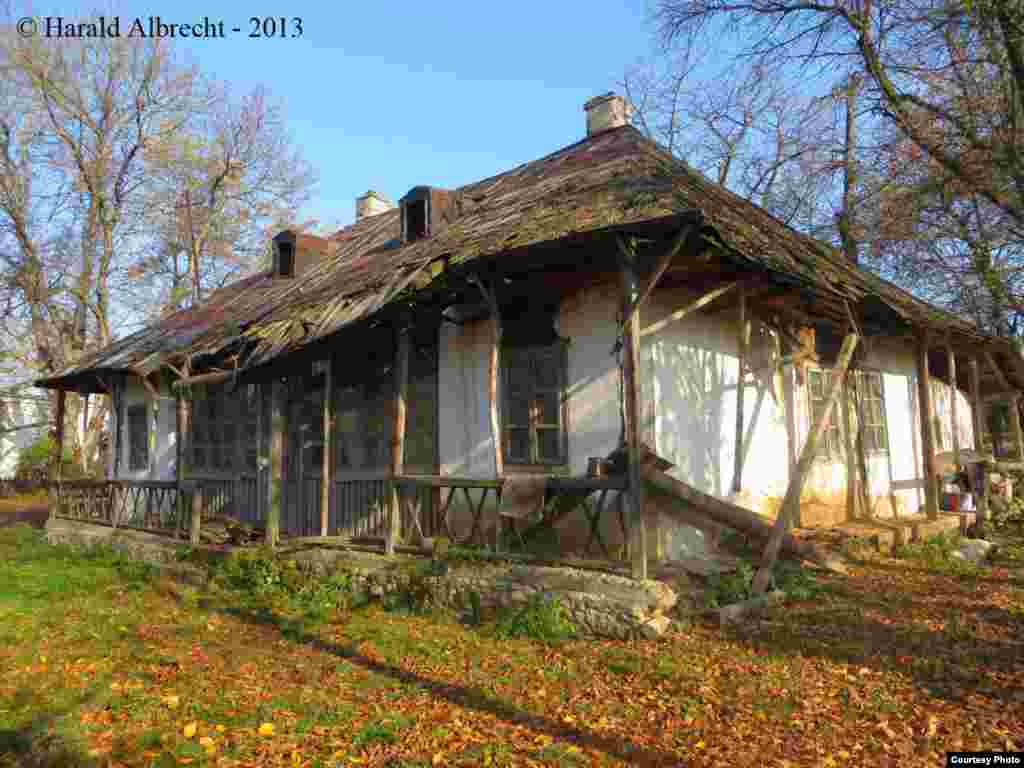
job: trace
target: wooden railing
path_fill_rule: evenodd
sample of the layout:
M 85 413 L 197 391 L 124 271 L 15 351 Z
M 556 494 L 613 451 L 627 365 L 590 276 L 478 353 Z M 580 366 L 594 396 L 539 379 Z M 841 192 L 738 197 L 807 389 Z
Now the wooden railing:
M 186 523 L 180 516 L 178 505 L 178 490 L 175 482 L 148 481 L 101 481 L 75 480 L 52 485 L 55 507 L 53 512 L 56 517 L 164 533 L 182 531 Z

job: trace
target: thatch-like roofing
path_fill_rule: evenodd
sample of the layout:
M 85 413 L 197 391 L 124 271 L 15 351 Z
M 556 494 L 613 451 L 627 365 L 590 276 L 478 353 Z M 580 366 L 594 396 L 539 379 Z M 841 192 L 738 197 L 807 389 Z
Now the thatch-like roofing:
M 246 367 L 260 365 L 368 318 L 401 295 L 407 297 L 417 276 L 442 257 L 453 268 L 483 257 L 513 257 L 538 244 L 570 237 L 620 231 L 654 221 L 669 222 L 682 211 L 698 209 L 704 214 L 705 235 L 715 240 L 736 265 L 796 284 L 820 299 L 862 307 L 867 299 L 915 328 L 955 334 L 966 343 L 985 341 L 998 345 L 1014 374 L 1020 359 L 1006 344 L 985 337 L 969 323 L 920 300 L 849 261 L 836 250 L 789 227 L 766 212 L 670 158 L 662 149 L 629 126 L 600 133 L 505 173 L 455 190 L 450 196 L 449 224 L 431 237 L 401 245 L 398 209 L 359 220 L 330 238 L 333 248 L 316 264 L 294 279 L 257 274 L 216 291 L 201 306 L 175 313 L 37 383 L 41 386 L 97 391 L 97 379 L 105 373 L 130 371 L 146 375 L 186 358 L 243 349 Z

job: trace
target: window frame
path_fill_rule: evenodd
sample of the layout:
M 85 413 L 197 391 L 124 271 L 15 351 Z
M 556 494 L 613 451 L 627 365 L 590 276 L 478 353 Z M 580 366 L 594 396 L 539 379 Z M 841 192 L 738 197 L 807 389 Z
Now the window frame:
M 561 469 L 569 465 L 567 392 L 569 339 L 560 339 L 550 344 L 527 344 L 503 345 L 501 351 L 501 377 L 500 416 L 502 452 L 504 464 L 514 468 Z M 527 356 L 531 370 L 527 376 L 532 377 L 527 394 L 527 424 L 511 424 L 512 401 L 518 393 L 513 388 L 511 362 L 521 355 Z M 556 362 L 555 369 L 558 380 L 554 386 L 539 385 L 534 367 L 541 355 L 554 355 Z M 540 432 L 557 430 L 558 457 L 553 459 L 544 459 L 541 454 Z M 556 411 L 559 423 L 543 422 L 542 407 L 538 404 L 542 396 L 552 394 L 557 398 Z M 512 455 L 512 430 L 527 430 L 527 455 L 523 458 Z
M 872 368 L 848 369 L 845 386 L 837 405 L 848 408 L 852 405 L 856 408 L 857 418 L 856 432 L 850 436 L 855 439 L 858 434 L 864 434 L 865 430 L 873 430 L 877 436 L 870 447 L 867 440 L 863 441 L 865 455 L 883 455 L 889 452 L 887 416 L 885 405 L 884 383 L 881 370 Z M 839 408 L 834 408 L 830 416 L 830 422 L 823 434 L 823 440 L 815 454 L 815 461 L 844 461 L 845 427 Z M 807 372 L 806 389 L 808 412 L 808 431 L 815 422 L 815 402 L 823 402 L 835 372 L 834 368 L 808 367 Z M 863 417 L 869 411 L 863 406 L 870 402 L 877 402 L 879 422 L 866 423 Z M 878 396 L 870 395 L 867 400 L 862 401 L 863 394 L 867 391 L 867 380 L 876 379 L 878 383 Z M 813 376 L 820 376 L 822 380 L 821 396 L 815 396 L 811 382 Z M 830 431 L 835 433 L 834 451 L 828 437 Z
M 147 402 L 128 404 L 125 409 L 125 424 L 127 433 L 128 461 L 129 472 L 148 471 L 150 462 L 149 449 L 149 424 L 150 414 Z M 138 432 L 141 421 L 141 434 Z

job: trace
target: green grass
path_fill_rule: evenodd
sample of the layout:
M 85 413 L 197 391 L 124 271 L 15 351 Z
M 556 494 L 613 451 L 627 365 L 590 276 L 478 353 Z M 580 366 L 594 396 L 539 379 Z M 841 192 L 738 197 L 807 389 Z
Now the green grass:
M 0 529 L 0 766 L 62 767 L 212 765 L 250 766 L 627 765 L 822 764 L 822 755 L 848 753 L 864 764 L 938 764 L 949 749 L 989 749 L 1024 731 L 1024 718 L 1015 693 L 1024 687 L 1024 618 L 1021 583 L 1009 577 L 970 581 L 920 567 L 920 559 L 871 559 L 808 599 L 771 611 L 758 623 L 731 633 L 698 622 L 660 641 L 596 641 L 566 638 L 556 644 L 461 624 L 441 614 L 410 614 L 344 604 L 345 580 L 310 583 L 256 564 L 243 565 L 208 592 L 183 587 L 109 549 L 82 551 L 46 545 L 37 531 Z M 926 756 L 916 738 L 926 715 L 938 718 L 939 734 Z M 521 629 L 560 616 L 541 604 L 516 619 Z M 334 602 L 325 611 L 309 610 L 325 600 Z

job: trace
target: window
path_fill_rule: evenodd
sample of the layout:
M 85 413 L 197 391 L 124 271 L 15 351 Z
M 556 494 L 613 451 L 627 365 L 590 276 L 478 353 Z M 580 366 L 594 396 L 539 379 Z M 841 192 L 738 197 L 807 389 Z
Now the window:
M 411 242 L 428 236 L 427 211 L 427 200 L 423 200 L 409 201 L 404 204 L 405 230 L 405 238 L 406 242 Z
M 809 423 L 809 428 L 816 424 L 825 407 L 834 376 L 833 371 L 812 369 L 808 371 Z M 843 454 L 842 443 L 839 424 L 840 420 L 840 412 L 839 407 L 834 407 L 831 411 L 824 431 L 817 447 L 817 458 L 840 458 Z M 837 405 L 841 404 L 841 398 Z
M 126 409 L 127 413 L 128 442 L 129 454 L 129 470 L 134 471 L 147 470 L 149 465 L 149 444 L 148 411 L 145 403 L 130 406 Z
M 240 434 L 237 421 L 238 400 L 244 400 L 247 393 L 229 393 L 224 386 L 207 386 L 204 398 L 193 400 L 191 432 L 192 470 L 199 472 L 230 472 L 238 468 L 236 456 Z M 245 419 L 255 419 L 255 409 L 247 409 Z M 249 425 L 243 421 L 241 434 L 249 434 Z M 255 455 L 246 455 L 246 462 L 255 461 Z
M 393 396 L 393 376 L 390 344 L 379 359 L 369 358 L 359 372 L 359 378 L 339 379 L 334 395 L 336 419 L 335 424 L 335 464 L 338 471 L 386 468 L 390 463 L 390 433 L 391 403 Z
M 844 401 L 848 408 L 853 405 L 851 411 L 855 415 L 850 427 L 855 429 L 859 426 L 865 454 L 884 452 L 888 450 L 887 434 L 881 372 L 859 370 L 848 373 L 848 390 L 853 402 L 840 399 L 831 413 L 817 451 L 818 458 L 840 459 L 844 456 L 841 428 L 842 413 L 841 408 Z M 809 370 L 808 375 L 808 391 L 810 410 L 810 422 L 813 426 L 824 407 L 835 373 L 827 370 Z
M 858 403 L 858 413 L 864 449 L 866 453 L 886 452 L 888 448 L 887 435 L 881 373 L 876 371 L 855 371 L 853 381 Z
M 567 460 L 567 441 L 563 406 L 567 364 L 567 350 L 564 342 L 560 341 L 554 344 L 539 346 L 507 347 L 502 349 L 503 393 L 503 447 L 505 461 L 511 464 L 564 464 Z

